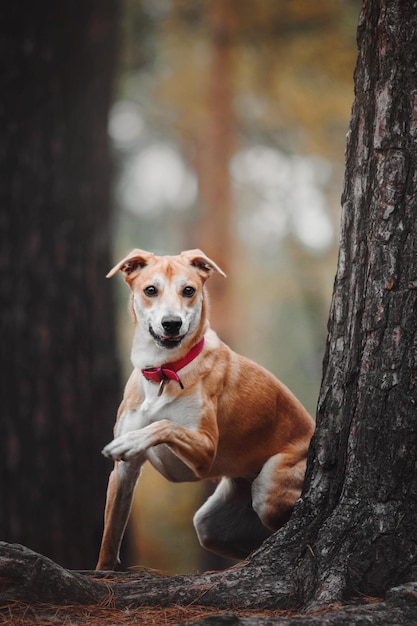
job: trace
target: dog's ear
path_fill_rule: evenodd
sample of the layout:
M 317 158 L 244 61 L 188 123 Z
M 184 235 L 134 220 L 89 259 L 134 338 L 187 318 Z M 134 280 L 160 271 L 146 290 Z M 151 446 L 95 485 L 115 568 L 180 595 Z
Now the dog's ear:
M 122 260 L 113 267 L 106 276 L 108 278 L 114 276 L 118 271 L 122 272 L 126 281 L 128 281 L 133 278 L 135 274 L 148 264 L 150 260 L 154 257 L 153 253 L 148 252 L 138 249 L 134 249 Z
M 195 249 L 193 250 L 185 251 L 181 252 L 181 256 L 185 257 L 189 261 L 190 265 L 194 266 L 202 277 L 206 279 L 211 275 L 213 271 L 216 271 L 223 276 L 226 277 L 225 272 L 213 261 L 208 257 L 199 249 Z

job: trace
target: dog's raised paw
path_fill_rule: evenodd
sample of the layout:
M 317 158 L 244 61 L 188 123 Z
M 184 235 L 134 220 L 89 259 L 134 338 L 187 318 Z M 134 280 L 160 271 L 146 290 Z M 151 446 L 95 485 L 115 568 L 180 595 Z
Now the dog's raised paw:
M 108 446 L 107 446 L 103 448 L 101 452 L 103 456 L 105 456 L 107 458 L 112 458 L 112 455 L 109 449 L 108 450 Z
M 113 445 L 109 444 L 105 446 L 101 452 L 105 457 L 110 459 L 117 460 L 117 454 L 116 457 L 114 453 L 112 450 L 112 446 Z
M 116 438 L 104 447 L 102 454 L 106 457 L 114 460 L 115 461 L 125 461 L 134 457 L 139 457 L 143 452 L 138 445 L 135 445 L 134 434 L 129 432 L 128 435 L 123 435 Z
M 116 441 L 118 440 L 114 440 L 107 445 L 106 445 L 102 451 L 102 454 L 106 457 L 115 461 L 120 460 L 125 460 L 128 450 L 127 448 Z

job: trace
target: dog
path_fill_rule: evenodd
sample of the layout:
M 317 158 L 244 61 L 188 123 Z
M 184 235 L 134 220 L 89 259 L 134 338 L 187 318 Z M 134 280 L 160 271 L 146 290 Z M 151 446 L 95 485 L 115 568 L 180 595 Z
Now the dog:
M 314 428 L 313 419 L 286 386 L 261 366 L 234 352 L 221 341 L 209 325 L 206 281 L 215 271 L 224 276 L 224 272 L 200 250 L 188 250 L 176 256 L 158 256 L 136 248 L 107 274 L 109 278 L 121 271 L 131 291 L 130 305 L 134 323 L 134 333 L 131 356 L 134 369 L 127 383 L 114 430 L 114 438 L 102 452 L 115 462 L 109 481 L 104 518 L 104 532 L 97 566 L 97 570 L 114 570 L 119 564 L 120 547 L 130 512 L 133 493 L 143 465 L 147 461 L 168 480 L 173 482 L 196 481 L 209 478 L 219 480 L 215 491 L 195 514 L 193 520 L 198 539 L 203 547 L 221 555 L 237 559 L 245 558 L 271 534 L 287 523 L 303 485 L 308 447 Z

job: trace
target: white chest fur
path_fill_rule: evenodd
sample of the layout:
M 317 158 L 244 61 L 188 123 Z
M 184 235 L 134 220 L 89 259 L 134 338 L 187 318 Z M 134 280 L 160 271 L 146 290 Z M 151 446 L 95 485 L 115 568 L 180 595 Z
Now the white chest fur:
M 159 386 L 152 382 L 143 380 L 143 390 L 145 394 L 145 398 L 141 405 L 127 410 L 122 414 L 118 422 L 116 432 L 116 437 L 131 431 L 141 429 L 154 422 L 162 420 L 169 420 L 186 428 L 193 430 L 198 429 L 199 425 L 202 408 L 202 398 L 200 393 L 194 389 L 192 394 L 179 389 L 177 395 L 172 395 L 165 390 L 158 396 Z M 170 381 L 168 385 L 176 385 L 176 381 Z

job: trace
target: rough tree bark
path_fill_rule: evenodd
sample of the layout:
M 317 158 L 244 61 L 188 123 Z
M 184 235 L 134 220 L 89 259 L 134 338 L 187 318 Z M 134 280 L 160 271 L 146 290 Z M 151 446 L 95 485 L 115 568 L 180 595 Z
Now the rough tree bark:
M 22 542 L 70 567 L 93 567 L 100 539 L 107 468 L 99 453 L 112 425 L 117 402 L 118 382 L 110 285 L 103 279 L 110 262 L 110 173 L 107 143 L 107 113 L 111 98 L 117 27 L 118 0 L 86 0 L 82 2 L 43 0 L 39 2 L 2 3 L 0 11 L 1 72 L 0 143 L 1 184 L 0 255 L 1 340 L 0 537 L 4 540 Z
M 356 592 L 381 596 L 390 586 L 417 578 L 417 470 L 416 465 L 417 443 L 417 335 L 417 208 L 416 203 L 417 159 L 417 3 L 398 0 L 369 0 L 364 3 L 358 30 L 359 56 L 355 78 L 356 93 L 348 139 L 340 251 L 329 324 L 329 336 L 317 417 L 318 427 L 311 451 L 311 460 L 306 492 L 300 512 L 309 524 L 305 536 L 313 550 L 304 557 L 299 570 L 305 577 L 303 596 L 319 604 L 349 597 Z
M 348 140 L 340 251 L 329 323 L 329 332 L 315 434 L 311 447 L 304 491 L 290 521 L 243 564 L 224 572 L 169 578 L 136 576 L 135 585 L 125 585 L 122 595 L 125 602 L 162 605 L 196 603 L 220 607 L 296 608 L 307 611 L 365 594 L 383 596 L 390 587 L 417 580 L 417 387 L 417 233 L 416 191 L 417 187 L 417 78 L 415 61 L 417 57 L 417 0 L 365 0 L 358 29 L 359 56 L 355 77 L 356 92 Z M 397 608 L 406 594 L 415 603 L 415 585 L 410 584 L 403 592 L 386 595 Z M 391 621 L 382 618 L 371 623 L 410 623 L 397 616 Z M 245 620 L 233 619 L 228 623 L 245 624 Z

